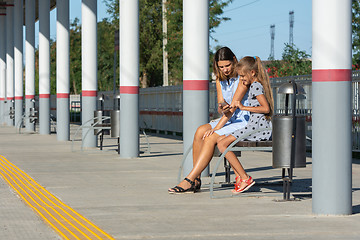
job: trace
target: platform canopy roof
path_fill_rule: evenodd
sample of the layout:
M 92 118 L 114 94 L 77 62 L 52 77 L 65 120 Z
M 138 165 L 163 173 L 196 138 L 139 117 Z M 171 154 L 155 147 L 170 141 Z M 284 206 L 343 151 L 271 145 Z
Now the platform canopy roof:
M 6 14 L 6 8 L 13 5 L 14 4 L 14 0 L 0 0 L 0 13 L 1 15 Z M 36 12 L 35 14 L 36 18 L 36 22 L 38 19 L 38 12 L 39 6 L 38 8 L 39 0 L 35 0 L 36 8 L 35 6 Z M 56 6 L 56 0 L 50 0 L 50 10 L 54 9 Z M 24 25 L 25 23 L 25 14 L 26 0 L 23 0 L 24 14 Z

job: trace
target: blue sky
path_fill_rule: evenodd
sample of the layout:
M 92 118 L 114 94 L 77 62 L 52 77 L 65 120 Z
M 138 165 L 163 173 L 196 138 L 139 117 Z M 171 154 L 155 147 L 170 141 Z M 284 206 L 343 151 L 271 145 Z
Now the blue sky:
M 294 11 L 294 24 L 293 37 L 295 46 L 311 55 L 312 35 L 312 0 L 234 0 L 224 11 L 224 16 L 232 18 L 230 21 L 222 23 L 213 36 L 219 42 L 210 41 L 210 46 L 213 47 L 217 45 L 228 46 L 233 50 L 237 57 L 241 57 L 249 55 L 253 56 L 256 55 L 265 60 L 269 57 L 271 41 L 270 32 L 270 25 L 275 24 L 275 38 L 274 45 L 275 59 L 281 59 L 284 44 L 289 42 L 289 11 Z
M 265 60 L 269 57 L 270 51 L 270 25 L 275 24 L 275 42 L 274 46 L 275 54 L 275 59 L 281 59 L 284 46 L 289 40 L 289 11 L 294 11 L 294 26 L 293 35 L 294 43 L 299 49 L 311 54 L 312 36 L 312 0 L 234 0 L 228 7 L 224 9 L 224 16 L 232 18 L 231 20 L 223 23 L 217 28 L 212 36 L 219 41 L 217 43 L 210 39 L 210 47 L 214 47 L 218 45 L 230 47 L 239 58 L 248 55 L 255 55 Z M 70 0 L 70 21 L 74 20 L 76 16 L 81 20 L 81 0 Z M 98 21 L 107 16 L 106 7 L 102 0 L 98 0 Z M 51 38 L 56 39 L 56 10 L 51 11 Z

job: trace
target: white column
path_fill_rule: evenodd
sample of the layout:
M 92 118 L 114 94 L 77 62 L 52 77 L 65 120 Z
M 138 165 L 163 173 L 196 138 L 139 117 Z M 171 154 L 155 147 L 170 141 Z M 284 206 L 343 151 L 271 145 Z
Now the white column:
M 7 100 L 6 109 L 6 113 L 7 123 L 9 126 L 13 126 L 14 122 L 12 118 L 11 120 L 9 114 L 11 109 L 15 108 L 14 107 L 14 19 L 13 15 L 14 9 L 13 5 L 9 4 L 6 9 L 6 33 L 7 31 L 6 38 L 6 81 L 6 102 Z
M 40 124 L 39 129 L 39 133 L 45 135 L 50 134 L 50 0 L 39 0 L 39 63 L 39 122 Z
M 35 0 L 26 0 L 25 16 L 26 30 L 25 53 L 25 110 L 26 116 L 30 116 L 30 108 L 36 107 L 32 100 L 35 99 Z M 25 123 L 27 131 L 35 131 L 35 124 L 30 122 L 28 118 Z
M 23 23 L 24 19 L 23 15 L 23 0 L 15 0 L 14 13 L 14 76 L 15 90 L 14 88 L 15 96 L 15 123 L 17 127 L 22 119 L 23 111 Z
M 66 141 L 70 140 L 70 119 L 69 98 L 70 84 L 69 61 L 70 63 L 69 54 L 70 45 L 69 40 L 69 0 L 65 0 L 61 1 L 57 1 L 57 52 L 56 56 L 57 58 L 56 62 L 57 66 L 56 68 L 57 76 L 56 74 L 57 94 L 57 139 L 60 141 Z
M 168 53 L 166 49 L 167 41 L 167 16 L 166 18 L 167 11 L 166 6 L 167 0 L 162 0 L 162 25 L 164 37 L 163 40 L 163 86 L 167 86 L 169 85 L 168 76 Z
M 120 112 L 120 156 L 124 158 L 133 158 L 138 157 L 139 153 L 139 0 L 134 0 L 130 1 L 126 0 L 120 0 Z
M 313 0 L 312 6 L 313 12 L 313 28 L 312 69 L 313 105 L 312 119 L 313 127 L 313 180 L 312 209 L 314 214 L 335 215 L 352 214 L 352 157 L 351 124 L 352 119 L 351 102 L 351 79 L 352 57 L 352 0 Z
M 90 126 L 92 122 L 87 122 L 94 118 L 94 112 L 96 109 L 97 85 L 97 0 L 82 0 L 82 124 L 86 126 Z M 96 147 L 96 137 L 93 133 L 93 131 L 87 132 L 88 128 L 84 128 L 82 135 L 83 146 L 87 148 L 92 147 Z
M 199 126 L 208 122 L 209 118 L 209 33 L 209 1 L 205 0 L 199 0 L 195 1 L 191 0 L 184 0 L 183 3 L 183 130 L 184 152 L 192 145 L 194 134 Z M 192 168 L 193 163 L 191 155 L 185 160 L 184 169 L 184 176 L 188 175 Z
M 6 85 L 6 18 L 6 13 L 1 11 L 0 16 L 0 32 L 5 34 L 0 34 L 0 125 L 4 124 L 5 122 L 5 105 Z

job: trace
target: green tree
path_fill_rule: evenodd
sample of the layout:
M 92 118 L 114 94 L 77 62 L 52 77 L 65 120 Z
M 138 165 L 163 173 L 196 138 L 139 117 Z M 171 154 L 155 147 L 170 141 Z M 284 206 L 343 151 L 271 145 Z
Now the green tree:
M 75 18 L 73 22 L 70 25 L 70 93 L 73 94 L 79 94 L 81 91 L 82 68 L 81 59 L 81 26 L 79 23 L 79 19 Z
M 139 4 L 140 6 L 139 20 L 140 24 L 140 74 L 142 82 L 146 81 L 148 86 L 157 86 L 162 84 L 162 42 L 163 38 L 162 27 L 162 1 L 156 0 L 140 0 Z M 169 72 L 169 79 L 171 85 L 182 84 L 182 37 L 183 33 L 182 29 L 183 15 L 182 9 L 183 7 L 183 0 L 168 0 L 166 5 L 167 11 L 167 16 L 168 32 L 167 36 L 168 43 L 166 47 L 168 52 Z M 222 9 L 232 2 L 232 0 L 209 0 L 209 30 L 210 35 L 220 23 L 230 19 L 225 17 L 220 17 L 223 13 Z M 107 7 L 111 22 L 118 26 L 119 20 L 119 0 L 104 0 Z
M 360 65 L 360 5 L 359 0 L 353 0 L 352 3 L 352 44 L 353 56 L 352 61 L 354 68 L 359 69 Z
M 115 50 L 114 41 L 115 25 L 108 21 L 108 19 L 104 19 L 97 24 L 98 38 L 97 44 L 98 58 L 98 91 L 109 91 L 113 89 L 114 69 L 113 71 L 114 63 L 114 56 Z M 118 83 L 118 78 L 116 78 L 116 79 Z
M 183 47 L 182 43 L 183 31 L 183 0 L 169 0 L 167 3 L 167 11 L 168 33 L 168 44 L 167 46 L 169 62 L 169 77 L 172 84 L 176 85 L 182 83 L 182 64 L 183 58 L 182 60 Z M 212 36 L 212 34 L 219 25 L 224 21 L 230 20 L 230 18 L 224 17 L 222 16 L 224 8 L 230 4 L 233 0 L 209 0 L 209 31 L 210 37 L 216 41 Z M 210 57 L 214 53 L 209 49 Z M 210 63 L 211 66 L 211 60 Z
M 270 64 L 267 65 L 270 76 L 275 77 L 293 76 L 311 74 L 312 68 L 311 62 L 309 59 L 310 55 L 303 51 L 297 48 L 295 45 L 285 44 L 284 50 L 282 56 L 282 60 L 272 60 Z

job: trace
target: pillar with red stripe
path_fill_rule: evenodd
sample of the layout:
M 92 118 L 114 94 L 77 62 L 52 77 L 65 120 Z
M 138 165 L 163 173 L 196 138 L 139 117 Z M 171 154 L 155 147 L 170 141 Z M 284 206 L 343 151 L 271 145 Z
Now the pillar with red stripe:
M 0 32 L 4 33 L 5 34 L 0 34 L 0 123 L 1 125 L 5 123 L 5 117 L 4 119 L 5 109 L 5 105 L 6 85 L 6 34 L 6 29 L 5 25 L 6 23 L 5 18 L 6 14 L 5 11 L 1 11 L 0 14 Z
M 126 0 L 120 0 L 120 157 L 125 158 L 133 158 L 138 157 L 139 153 L 139 0 L 134 0 L 130 1 Z
M 39 133 L 43 135 L 50 134 L 50 0 L 39 0 L 39 63 Z
M 35 98 L 35 0 L 26 0 L 25 17 L 25 23 L 26 27 L 25 34 L 26 34 L 25 39 L 25 66 L 26 64 L 25 71 L 25 112 L 26 116 L 30 116 L 30 108 L 36 107 L 34 102 Z M 26 131 L 35 131 L 35 122 L 30 122 L 30 118 L 26 118 L 25 121 Z
M 9 117 L 10 109 L 14 107 L 14 15 L 13 17 L 14 12 L 14 8 L 13 4 L 8 4 L 6 7 L 6 33 L 7 31 L 6 38 L 6 93 L 6 109 L 5 114 L 7 121 L 7 125 L 12 126 L 14 125 L 14 120 Z
M 191 0 L 184 0 L 183 3 L 183 130 L 184 152 L 192 145 L 194 134 L 199 126 L 208 122 L 209 118 L 209 32 L 209 1 L 205 0 L 199 0 L 195 1 Z M 191 170 L 193 166 L 192 156 L 190 156 L 185 160 L 184 169 L 184 175 L 186 176 Z
M 91 125 L 92 121 L 91 121 L 94 117 L 94 112 L 96 109 L 97 87 L 97 0 L 82 0 L 82 105 L 82 125 L 86 127 Z M 84 148 L 89 148 L 96 147 L 96 137 L 93 133 L 93 131 L 88 132 L 88 128 L 84 128 L 82 132 L 82 139 Z
M 57 60 L 56 62 L 57 66 L 57 73 L 56 77 L 57 91 L 57 140 L 62 141 L 66 141 L 70 140 L 70 125 L 69 92 L 70 91 L 69 54 L 69 0 L 57 1 L 57 4 Z
M 14 61 L 14 76 L 15 90 L 14 88 L 15 96 L 15 122 L 16 126 L 22 121 L 23 109 L 23 51 L 23 10 L 24 12 L 23 5 L 23 0 L 15 0 L 14 3 Z
M 352 213 L 352 158 L 351 123 L 352 112 L 351 95 L 352 42 L 351 31 L 352 13 L 351 9 L 352 5 L 351 0 L 313 0 L 312 8 L 313 12 L 313 44 L 312 48 L 313 68 L 312 72 L 313 106 L 312 118 L 313 156 L 312 207 L 313 213 L 328 215 L 344 215 Z

